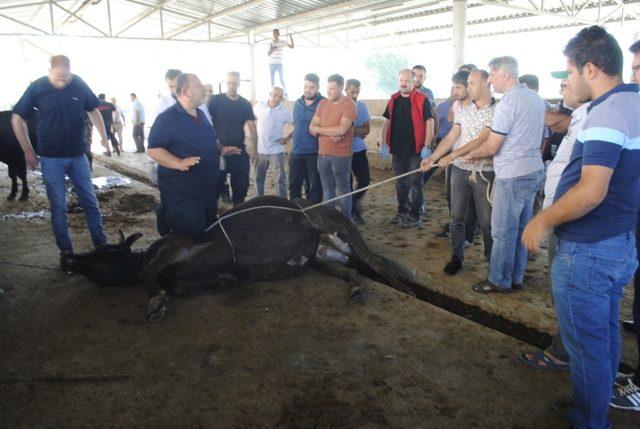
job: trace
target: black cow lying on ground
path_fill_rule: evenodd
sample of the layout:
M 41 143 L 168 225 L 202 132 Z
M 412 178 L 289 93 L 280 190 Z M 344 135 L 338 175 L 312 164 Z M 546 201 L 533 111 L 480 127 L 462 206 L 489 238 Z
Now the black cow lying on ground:
M 24 201 L 28 200 L 29 194 L 29 189 L 27 181 L 27 170 L 24 153 L 12 129 L 11 123 L 12 111 L 0 111 L 0 162 L 7 164 L 8 168 L 8 174 L 12 182 L 11 191 L 7 199 L 14 200 L 17 194 L 18 188 L 18 177 L 22 182 L 22 192 L 19 200 Z M 35 113 L 27 122 L 29 135 L 30 139 L 35 151 L 37 152 L 37 136 L 36 132 L 37 116 Z
M 300 275 L 309 265 L 350 282 L 352 298 L 363 292 L 358 277 L 351 269 L 346 269 L 335 261 L 347 262 L 347 266 L 381 281 L 405 293 L 413 295 L 416 275 L 408 268 L 373 253 L 367 246 L 355 227 L 337 210 L 322 206 L 303 212 L 300 205 L 280 197 L 267 196 L 255 198 L 235 207 L 207 232 L 205 242 L 196 242 L 185 236 L 169 234 L 152 243 L 145 251 L 131 252 L 131 244 L 142 235 L 134 234 L 126 240 L 122 234 L 120 244 L 107 246 L 85 254 L 75 255 L 72 269 L 101 284 L 108 286 L 123 286 L 142 280 L 148 289 L 150 298 L 146 316 L 152 321 L 160 320 L 164 316 L 169 294 L 181 295 L 201 286 L 209 286 L 225 279 L 275 280 Z

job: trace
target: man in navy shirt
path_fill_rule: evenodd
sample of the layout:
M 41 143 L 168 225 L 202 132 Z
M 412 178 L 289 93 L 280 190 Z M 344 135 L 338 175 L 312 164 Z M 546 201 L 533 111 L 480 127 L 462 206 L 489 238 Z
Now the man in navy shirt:
M 149 135 L 148 155 L 158 163 L 158 184 L 161 196 L 162 224 L 170 232 L 186 235 L 195 240 L 203 239 L 206 227 L 215 221 L 217 208 L 216 187 L 219 170 L 219 154 L 216 133 L 203 112 L 197 107 L 202 104 L 204 96 L 204 87 L 196 75 L 184 73 L 177 77 L 176 84 L 177 103 L 167 109 L 156 118 Z
M 524 231 L 522 241 L 530 250 L 537 250 L 547 228 L 554 228 L 558 242 L 551 270 L 552 288 L 562 339 L 570 358 L 572 377 L 574 408 L 572 412 L 573 428 L 608 428 L 607 414 L 619 361 L 620 347 L 618 314 L 624 286 L 628 283 L 638 265 L 636 257 L 635 234 L 640 198 L 640 97 L 637 84 L 623 84 L 621 80 L 623 63 L 622 52 L 616 40 L 601 27 L 593 26 L 582 30 L 565 46 L 570 85 L 579 103 L 591 101 L 587 117 L 577 137 L 570 160 L 562 174 L 552 205 L 533 218 Z
M 85 155 L 87 148 L 87 140 L 85 122 L 88 113 L 90 120 L 99 131 L 104 149 L 109 150 L 104 122 L 98 108 L 99 102 L 97 97 L 80 77 L 72 74 L 70 70 L 70 60 L 67 56 L 59 55 L 51 58 L 51 67 L 48 75 L 32 82 L 13 109 L 12 127 L 23 150 L 28 167 L 34 170 L 39 160 L 51 208 L 52 225 L 57 245 L 61 252 L 61 269 L 70 274 L 73 250 L 66 219 L 66 196 L 65 175 L 69 176 L 84 212 L 93 244 L 98 246 L 106 242 L 101 216 L 91 180 L 89 164 Z M 34 109 L 38 109 L 38 119 L 37 130 L 39 142 L 38 155 L 34 151 L 26 131 L 26 120 L 33 114 Z

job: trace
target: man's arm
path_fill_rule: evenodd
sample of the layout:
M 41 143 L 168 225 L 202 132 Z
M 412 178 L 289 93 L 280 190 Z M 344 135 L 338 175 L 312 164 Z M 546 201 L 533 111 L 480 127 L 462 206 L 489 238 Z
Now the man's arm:
M 97 109 L 93 109 L 87 113 L 92 123 L 99 133 L 101 138 L 101 143 L 104 148 L 108 151 L 110 151 L 108 143 L 108 138 L 107 138 L 105 125 L 101 113 Z
M 370 121 L 367 121 L 361 126 L 354 127 L 354 135 L 356 136 L 364 139 L 370 132 Z
M 472 140 L 462 147 L 454 151 L 445 157 L 440 160 L 439 165 L 440 167 L 444 167 L 449 164 L 454 160 L 461 157 L 465 156 L 474 150 L 486 141 L 491 133 L 490 128 L 486 127 L 481 130 L 481 131 L 476 139 Z
M 177 157 L 167 150 L 163 148 L 148 148 L 147 154 L 157 162 L 160 166 L 181 171 L 187 171 L 190 167 L 199 163 L 200 157 L 195 156 L 182 159 Z
M 431 118 L 426 121 L 425 120 L 426 129 L 424 145 L 426 147 L 431 147 L 431 143 L 433 139 L 434 135 L 434 124 L 435 122 L 433 118 Z
M 545 113 L 545 126 L 550 128 L 554 132 L 567 133 L 571 122 L 571 116 L 565 114 L 550 110 Z
M 337 137 L 345 135 L 349 130 L 353 124 L 352 120 L 348 118 L 342 117 L 338 126 L 330 127 L 323 127 L 319 125 L 314 125 L 312 120 L 310 127 L 310 132 L 313 133 L 314 132 L 319 135 L 323 135 L 331 137 Z
M 461 132 L 461 128 L 459 124 L 454 124 L 450 131 L 443 140 L 441 140 L 434 152 L 428 157 L 423 160 L 421 164 L 421 168 L 426 171 L 432 167 L 437 161 L 448 153 L 452 148 L 455 142 L 459 137 Z
M 247 123 L 249 129 L 250 137 L 251 151 L 250 155 L 255 164 L 257 161 L 257 152 L 258 154 L 257 141 L 258 143 L 256 120 L 249 120 L 245 123 Z
M 390 123 L 389 119 L 385 118 L 384 121 L 382 128 L 381 135 L 381 142 L 384 144 L 388 146 L 389 142 L 387 141 L 387 137 L 388 129 L 390 125 Z
M 542 239 L 547 229 L 582 217 L 594 209 L 603 201 L 607 194 L 611 178 L 614 170 L 608 167 L 597 165 L 587 165 L 582 168 L 580 180 L 557 201 L 548 208 L 537 214 L 526 227 L 522 236 L 522 243 L 531 251 L 538 251 Z
M 491 131 L 489 136 L 485 142 L 481 144 L 467 155 L 465 157 L 466 160 L 474 160 L 484 158 L 492 157 L 497 154 L 501 147 L 504 142 L 506 135 L 499 134 L 495 132 Z
M 13 130 L 25 155 L 25 160 L 28 167 L 34 171 L 38 163 L 38 158 L 32 146 L 28 132 L 27 122 L 20 116 L 14 113 L 11 118 L 11 122 Z

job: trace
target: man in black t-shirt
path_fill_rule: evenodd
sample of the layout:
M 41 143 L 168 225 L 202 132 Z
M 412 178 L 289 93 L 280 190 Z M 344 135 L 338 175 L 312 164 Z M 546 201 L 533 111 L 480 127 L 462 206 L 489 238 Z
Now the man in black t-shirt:
M 250 102 L 238 94 L 238 89 L 240 81 L 240 76 L 238 72 L 228 72 L 227 77 L 227 93 L 212 96 L 207 107 L 213 122 L 214 128 L 221 146 L 233 146 L 238 148 L 239 152 L 225 155 L 224 160 L 225 167 L 221 165 L 216 192 L 217 197 L 221 194 L 228 172 L 230 179 L 233 205 L 236 206 L 245 200 L 249 186 L 250 159 L 255 164 L 257 157 L 257 133 L 254 113 Z M 244 127 L 245 123 L 249 126 L 251 146 L 248 154 L 246 148 Z
M 386 119 L 382 131 L 382 140 L 389 148 L 390 152 L 393 156 L 392 163 L 393 170 L 395 175 L 400 175 L 419 168 L 421 160 L 421 152 L 425 146 L 429 146 L 434 134 L 434 119 L 429 100 L 424 94 L 415 90 L 413 81 L 414 73 L 411 69 L 404 69 L 399 72 L 399 91 L 392 95 L 383 115 Z M 397 214 L 391 219 L 391 223 L 408 228 L 420 226 L 420 207 L 422 199 L 422 173 L 416 173 L 396 180 L 396 189 L 398 204 Z
M 97 108 L 100 112 L 103 118 L 107 135 L 116 154 L 120 156 L 119 144 L 114 134 L 113 123 L 113 115 L 116 110 L 115 106 L 111 103 L 107 102 L 105 94 L 99 94 L 98 96 L 100 103 Z M 106 151 L 104 155 L 110 156 L 111 155 L 110 151 Z

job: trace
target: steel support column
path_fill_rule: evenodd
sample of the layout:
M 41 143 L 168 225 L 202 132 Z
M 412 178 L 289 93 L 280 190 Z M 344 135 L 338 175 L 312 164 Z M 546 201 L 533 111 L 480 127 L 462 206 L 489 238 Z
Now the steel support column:
M 457 70 L 460 66 L 464 64 L 464 55 L 466 35 L 466 26 L 467 20 L 466 16 L 467 12 L 467 4 L 466 0 L 453 0 L 453 48 L 454 52 L 453 61 L 453 69 Z

